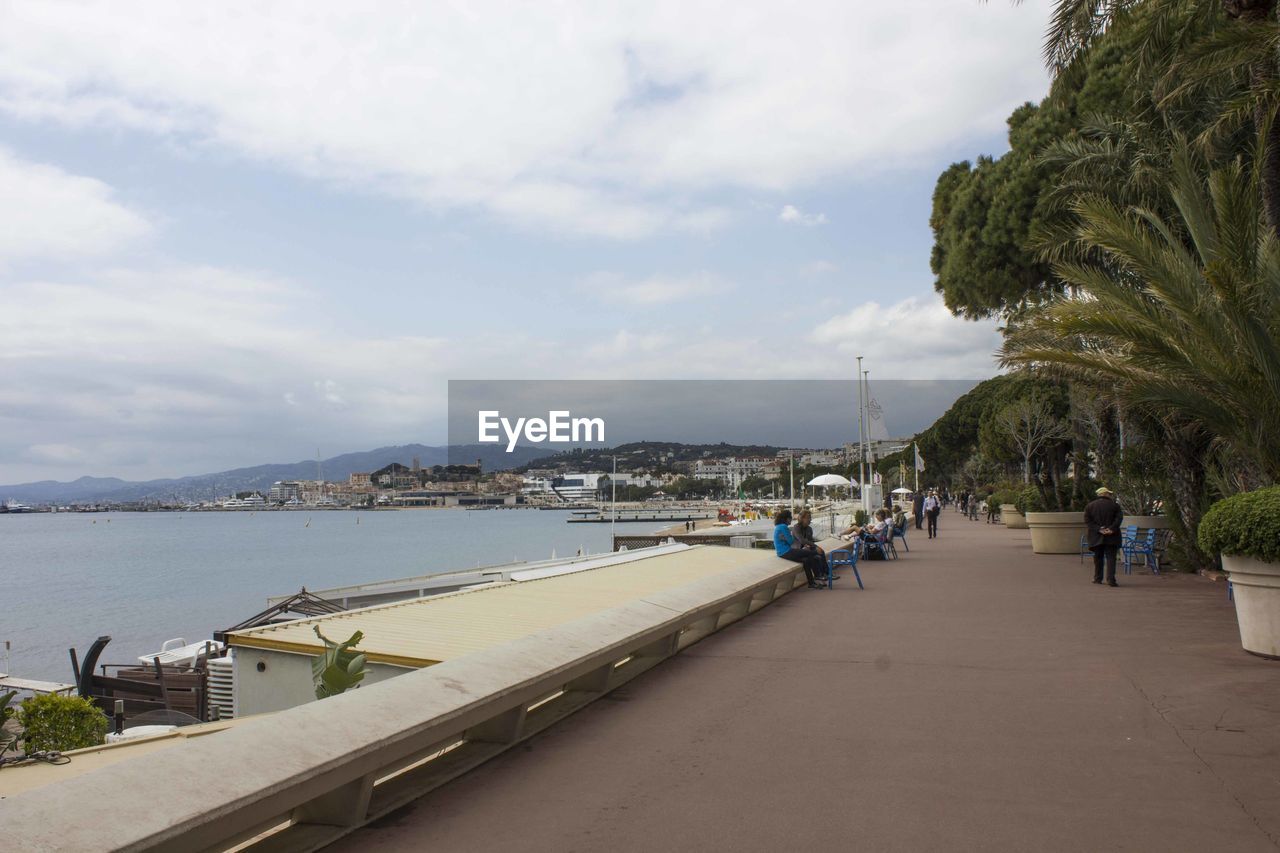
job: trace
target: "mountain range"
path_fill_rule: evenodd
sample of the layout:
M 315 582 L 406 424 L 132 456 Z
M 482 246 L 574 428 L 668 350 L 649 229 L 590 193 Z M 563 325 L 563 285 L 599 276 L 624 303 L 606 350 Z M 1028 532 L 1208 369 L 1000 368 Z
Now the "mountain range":
M 411 444 L 343 454 L 324 460 L 311 460 L 279 464 L 267 464 L 213 473 L 136 482 L 111 477 L 103 478 L 86 476 L 70 482 L 46 481 L 0 486 L 0 501 L 12 499 L 30 505 L 71 503 L 124 502 L 151 500 L 207 500 L 241 491 L 266 491 L 275 481 L 323 478 L 332 481 L 345 481 L 351 473 L 374 471 L 393 462 L 409 465 L 416 456 L 423 466 L 445 465 L 452 461 L 479 459 L 485 471 L 503 470 L 519 467 L 546 454 L 545 448 L 518 446 L 509 454 L 499 445 L 432 446 Z

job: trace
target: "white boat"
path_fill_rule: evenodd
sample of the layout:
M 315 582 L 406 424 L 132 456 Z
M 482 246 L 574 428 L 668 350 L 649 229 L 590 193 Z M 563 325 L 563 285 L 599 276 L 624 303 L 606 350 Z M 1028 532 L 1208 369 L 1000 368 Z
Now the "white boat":
M 32 508 L 13 499 L 11 499 L 4 504 L 4 510 L 9 513 L 24 513 L 33 512 Z

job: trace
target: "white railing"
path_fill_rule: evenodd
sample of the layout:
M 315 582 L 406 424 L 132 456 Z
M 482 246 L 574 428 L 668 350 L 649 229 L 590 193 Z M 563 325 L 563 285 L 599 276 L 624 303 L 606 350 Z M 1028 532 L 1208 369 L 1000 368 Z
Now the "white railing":
M 249 843 L 249 849 L 314 850 L 447 782 L 545 728 L 695 642 L 766 605 L 805 582 L 799 566 L 764 555 L 758 563 L 655 594 L 561 626 L 338 696 L 264 717 L 247 719 L 228 731 L 190 741 L 0 801 L 5 850 L 222 850 Z

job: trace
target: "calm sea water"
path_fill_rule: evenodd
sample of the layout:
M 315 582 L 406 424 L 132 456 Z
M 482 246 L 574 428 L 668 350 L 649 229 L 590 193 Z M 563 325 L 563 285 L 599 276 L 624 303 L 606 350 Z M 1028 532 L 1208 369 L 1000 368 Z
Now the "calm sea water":
M 113 636 L 102 662 L 124 663 L 157 649 L 169 637 L 199 641 L 264 609 L 267 596 L 384 579 L 455 570 L 502 562 L 571 555 L 581 546 L 593 554 L 609 550 L 609 524 L 566 524 L 567 513 L 532 510 L 473 511 L 422 510 L 354 513 L 347 511 L 53 514 L 0 515 L 0 671 L 4 670 L 3 640 L 11 641 L 9 672 L 31 678 L 71 681 L 68 648 L 75 646 L 81 654 L 101 633 Z M 625 525 L 629 531 L 648 532 L 665 525 L 648 522 Z

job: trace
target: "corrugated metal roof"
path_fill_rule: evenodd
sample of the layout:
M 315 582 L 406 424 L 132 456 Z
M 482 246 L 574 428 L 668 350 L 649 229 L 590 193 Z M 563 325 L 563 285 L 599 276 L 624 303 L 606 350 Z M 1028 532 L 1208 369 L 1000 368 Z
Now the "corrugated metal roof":
M 317 625 L 332 640 L 343 641 L 358 629 L 365 634 L 359 647 L 369 661 L 414 667 L 426 666 L 518 638 L 650 595 L 768 559 L 768 555 L 760 550 L 697 545 L 674 553 L 662 550 L 652 555 L 638 554 L 629 562 L 563 575 L 488 586 L 236 632 L 227 637 L 230 646 L 272 649 L 315 655 L 324 648 L 312 629 Z

